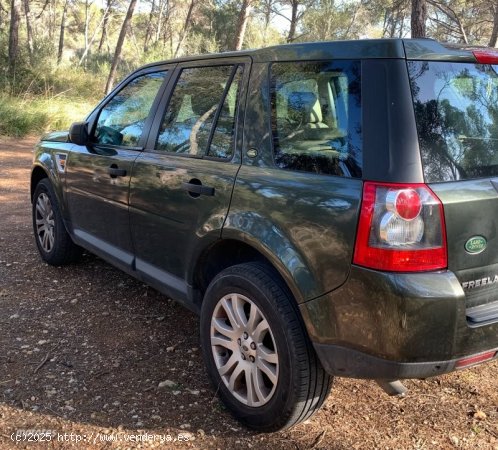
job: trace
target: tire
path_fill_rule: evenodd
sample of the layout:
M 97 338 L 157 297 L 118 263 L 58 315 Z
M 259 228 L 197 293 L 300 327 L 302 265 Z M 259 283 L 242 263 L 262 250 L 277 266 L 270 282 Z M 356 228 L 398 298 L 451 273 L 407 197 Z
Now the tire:
M 290 427 L 308 418 L 321 407 L 330 390 L 332 379 L 323 369 L 310 342 L 296 304 L 287 288 L 279 279 L 271 267 L 261 263 L 246 263 L 227 268 L 215 277 L 207 289 L 201 309 L 200 330 L 201 344 L 208 373 L 214 386 L 222 400 L 234 417 L 249 427 L 261 431 L 270 432 Z
M 55 193 L 49 180 L 45 177 L 37 185 L 33 196 L 32 207 L 32 217 L 34 234 L 37 247 L 42 259 L 50 265 L 59 266 L 68 264 L 78 259 L 83 250 L 73 242 L 65 227 Z

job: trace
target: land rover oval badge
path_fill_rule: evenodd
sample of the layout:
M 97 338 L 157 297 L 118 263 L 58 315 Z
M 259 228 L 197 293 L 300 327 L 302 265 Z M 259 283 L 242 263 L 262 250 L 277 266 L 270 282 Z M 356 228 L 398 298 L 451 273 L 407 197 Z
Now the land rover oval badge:
M 472 254 L 476 254 L 480 253 L 484 251 L 487 245 L 487 240 L 482 236 L 474 236 L 470 238 L 469 238 L 465 244 L 465 249 L 468 253 Z

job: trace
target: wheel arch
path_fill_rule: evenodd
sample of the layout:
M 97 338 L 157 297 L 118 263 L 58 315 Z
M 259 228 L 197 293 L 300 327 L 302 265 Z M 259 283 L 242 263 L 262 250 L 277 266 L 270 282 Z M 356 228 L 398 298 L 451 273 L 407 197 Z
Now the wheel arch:
M 41 180 L 45 178 L 49 178 L 50 180 L 49 174 L 44 168 L 38 165 L 34 166 L 31 173 L 30 190 L 30 197 L 32 201 L 36 187 Z
M 67 229 L 66 221 L 67 219 L 66 214 L 67 214 L 64 201 L 63 184 L 64 180 L 55 169 L 52 155 L 46 152 L 38 155 L 32 168 L 30 180 L 30 198 L 32 203 L 35 192 L 37 186 L 41 180 L 46 179 L 49 181 L 54 191 L 59 207 L 60 207 L 64 222 Z
M 189 279 L 195 289 L 199 291 L 202 298 L 209 284 L 219 272 L 227 268 L 234 265 L 250 262 L 261 262 L 268 265 L 280 279 L 287 288 L 297 303 L 301 303 L 304 299 L 300 288 L 294 281 L 291 274 L 278 258 L 267 249 L 262 246 L 256 246 L 244 240 L 231 237 L 231 238 L 220 239 L 203 249 L 195 260 Z

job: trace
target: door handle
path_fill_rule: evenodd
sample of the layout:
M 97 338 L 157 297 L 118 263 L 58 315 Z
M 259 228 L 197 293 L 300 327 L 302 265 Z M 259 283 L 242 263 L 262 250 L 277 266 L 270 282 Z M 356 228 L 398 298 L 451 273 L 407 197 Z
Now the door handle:
M 108 174 L 113 178 L 119 177 L 123 177 L 127 175 L 127 171 L 125 169 L 121 169 L 114 165 L 111 165 L 107 170 Z
M 201 196 L 199 195 L 214 196 L 215 194 L 215 188 L 207 186 L 202 185 L 199 180 L 191 180 L 190 182 L 186 182 L 182 183 L 182 188 L 187 191 L 188 191 L 191 196 L 196 197 Z

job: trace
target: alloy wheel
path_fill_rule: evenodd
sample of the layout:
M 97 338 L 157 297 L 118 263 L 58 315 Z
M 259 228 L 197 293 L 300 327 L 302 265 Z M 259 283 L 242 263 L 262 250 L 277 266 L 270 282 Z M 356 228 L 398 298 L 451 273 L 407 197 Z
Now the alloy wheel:
M 278 382 L 279 374 L 279 359 L 274 337 L 268 321 L 257 305 L 244 295 L 231 293 L 220 299 L 215 307 L 211 322 L 210 334 L 212 350 L 216 367 L 224 383 L 237 400 L 250 407 L 259 407 L 265 404 L 272 398 Z
M 50 253 L 54 246 L 55 236 L 55 226 L 54 213 L 50 199 L 47 194 L 43 192 L 38 197 L 36 203 L 36 211 L 35 216 L 37 237 L 41 246 L 46 253 Z

